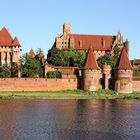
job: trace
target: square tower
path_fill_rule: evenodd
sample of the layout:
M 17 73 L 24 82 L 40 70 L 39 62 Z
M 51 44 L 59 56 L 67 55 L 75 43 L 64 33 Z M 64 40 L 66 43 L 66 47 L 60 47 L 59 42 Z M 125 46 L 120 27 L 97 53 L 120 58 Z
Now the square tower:
M 63 34 L 71 34 L 71 32 L 72 28 L 70 23 L 64 23 L 63 26 Z

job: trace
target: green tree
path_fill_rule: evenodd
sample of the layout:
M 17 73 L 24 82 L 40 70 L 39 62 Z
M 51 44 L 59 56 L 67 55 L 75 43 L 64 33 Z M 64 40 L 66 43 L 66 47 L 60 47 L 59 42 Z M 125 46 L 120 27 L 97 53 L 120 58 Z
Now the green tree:
M 104 66 L 105 64 L 109 65 L 114 66 L 114 61 L 112 56 L 106 55 L 104 56 L 102 56 L 97 59 L 98 64 L 101 68 L 103 64 Z
M 47 59 L 48 63 L 49 63 L 56 66 L 73 66 L 82 67 L 85 61 L 86 56 L 86 52 L 81 50 L 79 51 L 73 49 L 67 50 L 60 50 L 56 48 L 54 48 L 50 50 L 49 49 Z
M 3 78 L 7 78 L 11 77 L 11 70 L 10 66 L 9 66 L 5 64 L 4 65 L 0 65 L 0 77 Z
M 62 63 L 61 60 L 62 59 L 61 52 L 59 49 L 55 48 L 52 49 L 48 51 L 47 59 L 48 63 L 49 63 L 56 66 L 61 66 Z
M 140 71 L 133 71 L 133 76 L 140 76 Z
M 31 57 L 27 55 L 23 55 L 21 59 L 21 64 L 20 69 L 23 77 L 43 77 L 43 70 L 41 62 L 35 58 L 31 58 Z

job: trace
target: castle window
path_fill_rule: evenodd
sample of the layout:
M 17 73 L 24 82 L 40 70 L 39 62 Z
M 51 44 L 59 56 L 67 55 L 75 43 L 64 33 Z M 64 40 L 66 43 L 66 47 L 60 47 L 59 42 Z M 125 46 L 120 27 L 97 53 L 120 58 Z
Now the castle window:
M 79 44 L 80 49 L 82 46 L 82 41 L 80 39 Z

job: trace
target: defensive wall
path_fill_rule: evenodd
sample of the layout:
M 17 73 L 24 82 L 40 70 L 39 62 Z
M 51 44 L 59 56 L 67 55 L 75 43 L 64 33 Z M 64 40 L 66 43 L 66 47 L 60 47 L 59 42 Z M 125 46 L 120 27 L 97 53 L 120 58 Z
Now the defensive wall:
M 0 91 L 51 91 L 68 90 L 73 90 L 77 89 L 77 79 L 55 79 L 39 78 L 0 78 Z
M 133 82 L 132 80 L 133 87 L 133 91 L 140 91 L 140 76 L 135 76 L 137 77 L 133 77 Z
M 68 90 L 73 90 L 77 89 L 77 79 L 73 78 L 75 79 L 56 79 L 40 78 L 0 78 L 0 91 L 51 91 Z M 132 80 L 133 87 L 133 91 L 140 91 L 140 77 L 133 77 L 133 82 Z

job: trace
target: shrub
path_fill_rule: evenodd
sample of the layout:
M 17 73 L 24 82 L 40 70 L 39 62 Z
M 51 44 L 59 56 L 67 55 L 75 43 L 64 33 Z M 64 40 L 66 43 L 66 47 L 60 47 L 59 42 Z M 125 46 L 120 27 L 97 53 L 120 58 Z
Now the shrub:
M 47 78 L 61 78 L 61 73 L 58 71 L 48 71 L 47 74 Z
M 140 71 L 133 71 L 133 76 L 140 76 Z

